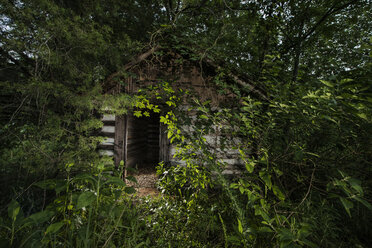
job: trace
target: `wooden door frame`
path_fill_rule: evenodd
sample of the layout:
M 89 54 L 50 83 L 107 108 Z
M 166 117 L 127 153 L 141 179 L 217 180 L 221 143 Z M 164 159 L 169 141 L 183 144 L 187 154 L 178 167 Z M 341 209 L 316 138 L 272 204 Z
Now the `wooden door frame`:
M 114 148 L 114 162 L 116 167 L 119 168 L 120 163 L 123 159 L 125 165 L 126 161 L 126 149 L 127 123 L 127 119 L 125 115 L 120 115 L 122 116 L 116 116 L 115 119 L 115 127 Z

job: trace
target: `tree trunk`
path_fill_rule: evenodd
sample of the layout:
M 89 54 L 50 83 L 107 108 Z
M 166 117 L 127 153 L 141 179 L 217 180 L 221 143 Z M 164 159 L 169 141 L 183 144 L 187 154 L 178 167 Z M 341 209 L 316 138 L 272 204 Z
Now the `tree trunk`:
M 303 19 L 300 25 L 298 33 L 298 41 L 299 41 L 295 47 L 294 52 L 294 60 L 292 76 L 292 81 L 294 82 L 297 80 L 299 67 L 300 59 L 302 52 L 303 35 L 304 27 L 305 20 Z
M 301 47 L 301 43 L 296 47 L 295 52 L 294 62 L 292 76 L 292 81 L 294 82 L 296 81 L 298 76 L 298 72 L 300 60 L 301 52 L 302 54 Z

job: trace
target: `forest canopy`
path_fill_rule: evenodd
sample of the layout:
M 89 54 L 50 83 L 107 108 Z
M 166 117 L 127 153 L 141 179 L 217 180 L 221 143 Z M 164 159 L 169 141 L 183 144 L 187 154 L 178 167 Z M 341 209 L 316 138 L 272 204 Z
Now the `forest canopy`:
M 372 145 L 372 2 L 368 0 L 272 1 L 228 0 L 156 0 L 150 1 L 122 0 L 0 0 L 0 213 L 0 247 L 7 247 L 230 247 L 370 247 L 372 234 L 372 183 L 371 179 Z M 134 201 L 135 189 L 126 184 L 123 162 L 115 168 L 111 158 L 100 156 L 96 150 L 102 139 L 98 134 L 103 125 L 100 117 L 106 109 L 119 116 L 138 110 L 154 113 L 154 93 L 173 109 L 159 109 L 160 119 L 168 129 L 168 136 L 177 144 L 179 157 L 186 162 L 186 166 L 161 164 L 157 166 L 161 198 Z M 128 73 L 124 67 L 138 55 L 155 47 L 176 51 L 185 58 L 201 65 L 205 60 L 219 66 L 213 79 L 220 95 L 234 93 L 233 104 L 216 110 L 208 103 L 195 100 L 190 106 L 199 118 L 193 123 L 193 136 L 182 131 L 182 112 L 177 108 L 184 93 L 171 88 L 168 82 L 157 82 L 157 86 L 132 95 L 123 93 L 114 95 L 106 94 L 104 86 L 111 80 L 120 85 Z M 207 133 L 216 134 L 215 126 L 223 126 L 229 135 L 226 142 L 233 145 L 243 163 L 239 176 L 225 177 L 222 172 L 225 165 L 218 160 L 222 148 L 211 151 L 202 135 Z M 265 99 L 255 97 L 252 88 L 240 85 L 232 75 L 236 75 L 265 92 Z M 200 99 L 196 93 L 189 99 Z

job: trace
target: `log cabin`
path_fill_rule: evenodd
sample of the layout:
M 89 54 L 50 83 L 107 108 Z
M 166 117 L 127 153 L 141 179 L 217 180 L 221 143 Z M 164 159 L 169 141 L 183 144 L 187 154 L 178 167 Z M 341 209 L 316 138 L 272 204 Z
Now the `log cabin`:
M 134 95 L 139 89 L 165 81 L 172 83 L 172 87 L 177 88 L 192 89 L 194 94 L 198 96 L 201 102 L 209 100 L 214 108 L 218 108 L 222 105 L 236 100 L 231 92 L 224 94 L 219 94 L 214 80 L 223 67 L 209 59 L 193 56 L 190 51 L 178 51 L 174 49 L 166 49 L 156 46 L 141 54 L 125 65 L 123 69 L 109 76 L 103 86 L 106 94 L 117 94 L 124 93 Z M 149 117 L 135 117 L 132 112 L 121 116 L 116 116 L 108 114 L 102 116 L 103 123 L 102 134 L 106 139 L 99 147 L 101 155 L 113 156 L 116 167 L 123 160 L 126 167 L 154 166 L 162 161 L 166 163 L 183 163 L 178 159 L 174 157 L 175 145 L 170 142 L 167 136 L 167 127 L 159 121 L 159 114 L 153 114 Z M 224 77 L 230 84 L 234 84 L 243 89 L 256 98 L 267 100 L 264 91 L 257 87 L 248 79 L 229 72 Z M 238 173 L 239 169 L 243 163 L 239 158 L 238 151 L 231 149 L 219 156 L 228 166 L 223 173 L 230 174 Z M 218 147 L 218 138 L 213 135 L 205 134 L 205 139 L 214 148 Z

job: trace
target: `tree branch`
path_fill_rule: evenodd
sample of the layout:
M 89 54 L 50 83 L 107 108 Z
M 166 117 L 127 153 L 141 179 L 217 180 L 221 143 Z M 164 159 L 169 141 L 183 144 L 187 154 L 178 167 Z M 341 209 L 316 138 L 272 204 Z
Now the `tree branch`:
M 324 22 L 332 15 L 342 10 L 359 1 L 360 0 L 352 0 L 336 8 L 336 4 L 326 11 L 324 15 L 319 19 L 317 23 L 315 23 L 313 27 L 308 30 L 301 38 L 287 48 L 284 53 L 286 53 L 290 50 L 303 42 L 315 32 L 321 25 Z
M 236 83 L 245 88 L 247 88 L 255 95 L 262 100 L 267 101 L 269 101 L 269 99 L 266 95 L 265 92 L 253 84 L 248 82 L 247 81 L 242 79 L 236 75 L 230 72 L 226 74 L 236 82 Z M 222 67 L 218 65 L 211 60 L 207 58 L 203 58 L 203 61 L 215 68 L 216 70 L 222 69 Z
M 108 77 L 103 84 L 104 85 L 110 85 L 112 82 L 113 84 L 113 79 L 118 76 L 124 71 L 126 71 L 135 65 L 136 65 L 143 61 L 155 52 L 160 49 L 160 46 L 158 45 L 154 47 L 153 47 L 144 53 L 140 55 L 133 60 L 126 64 L 122 69 L 117 72 L 114 73 L 109 76 Z

